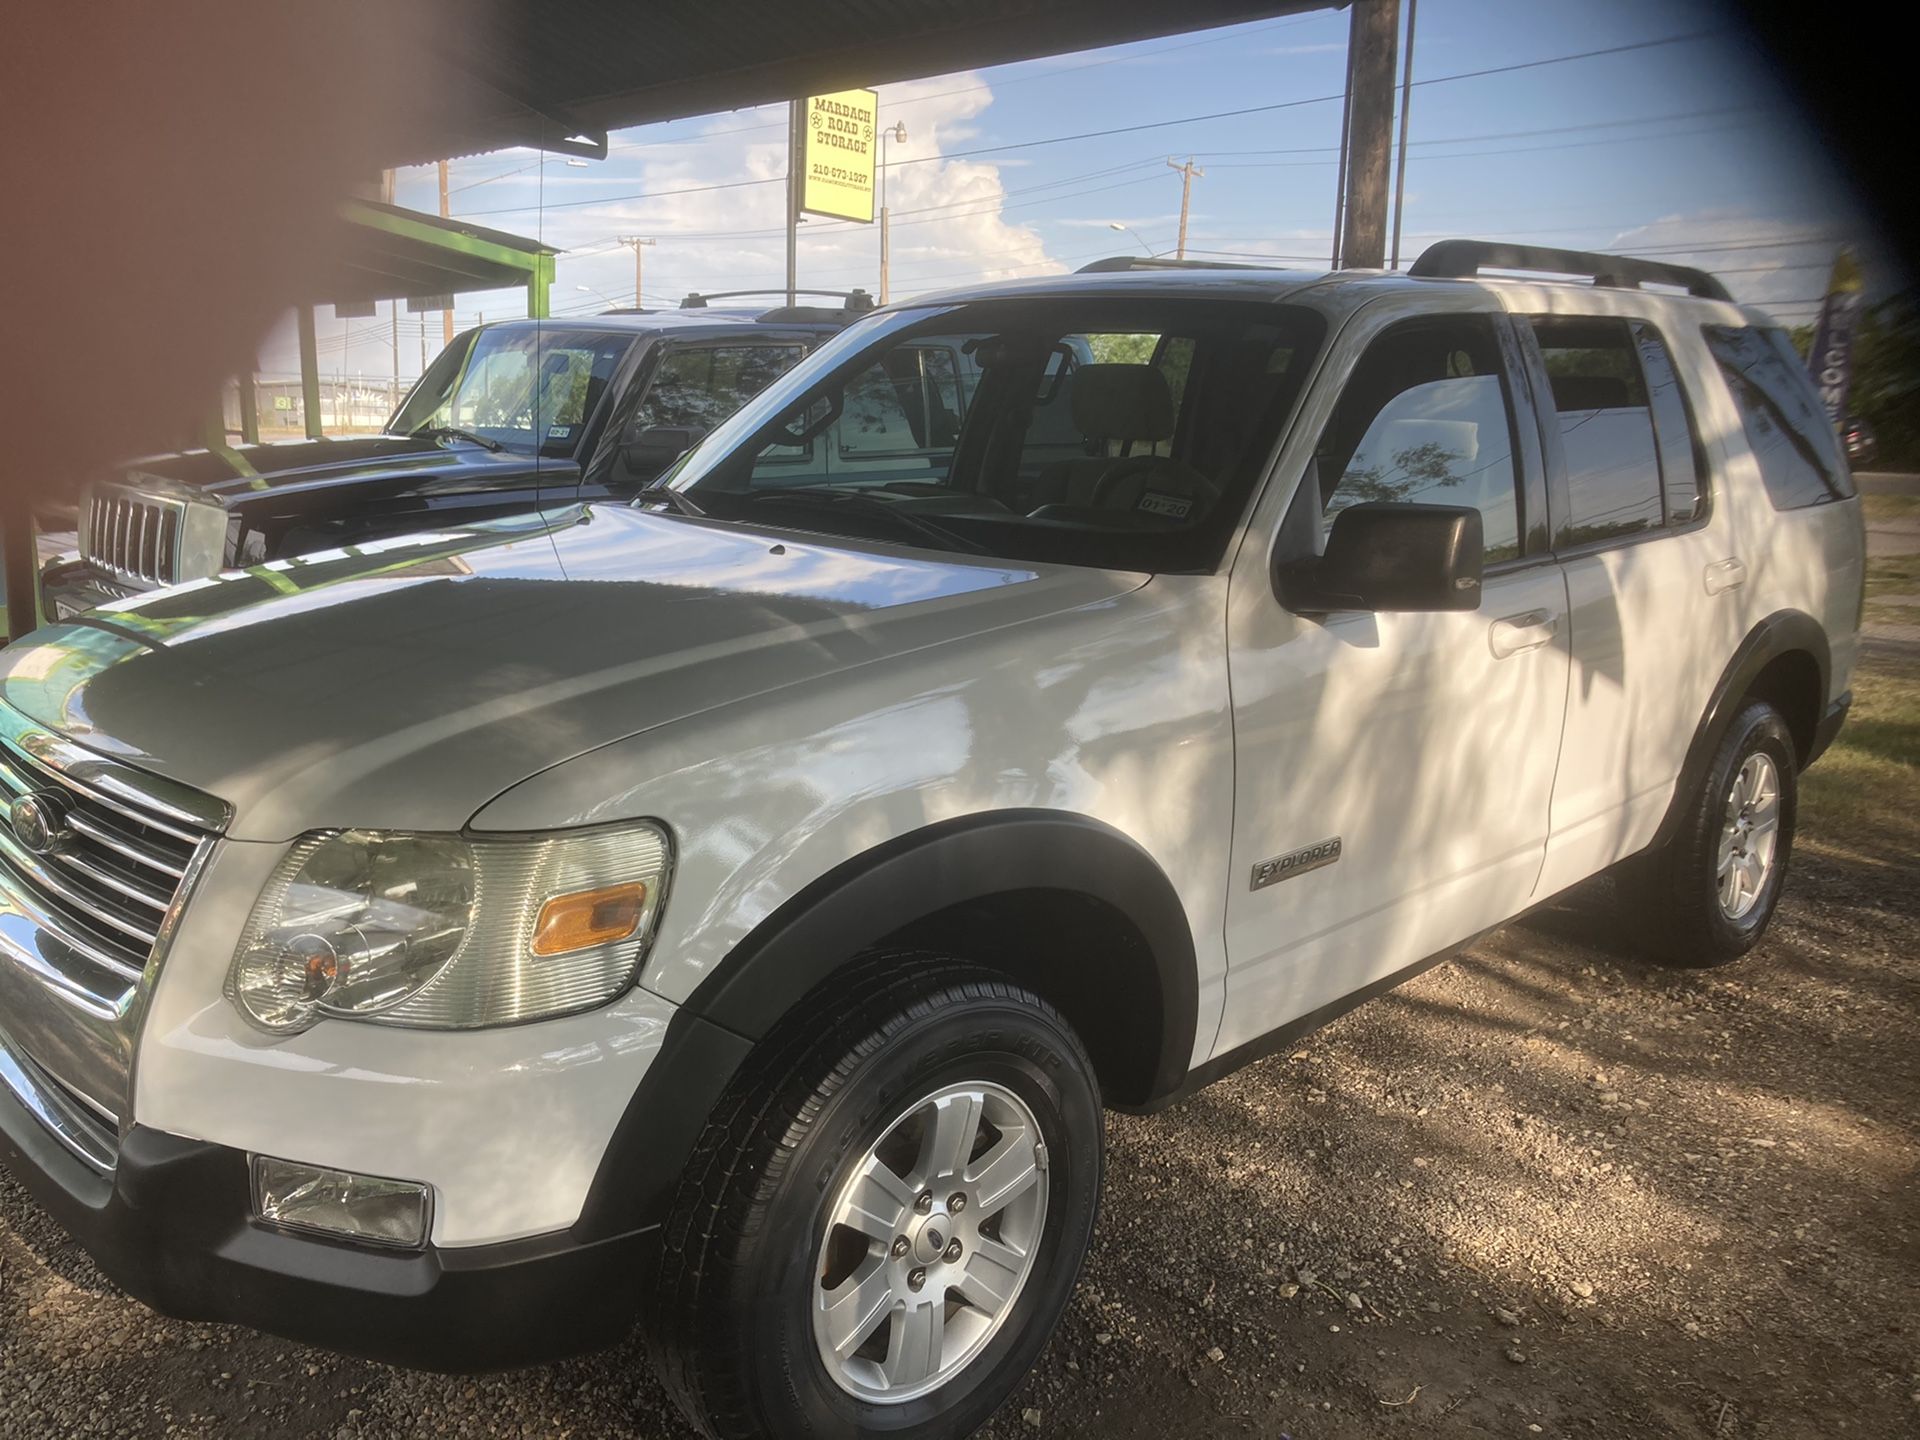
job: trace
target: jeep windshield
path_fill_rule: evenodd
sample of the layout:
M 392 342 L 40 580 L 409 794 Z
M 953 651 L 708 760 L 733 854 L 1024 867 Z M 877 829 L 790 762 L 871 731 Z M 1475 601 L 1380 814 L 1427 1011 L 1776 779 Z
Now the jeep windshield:
M 458 339 L 437 358 L 385 427 L 388 433 L 491 444 L 520 454 L 572 455 L 634 336 L 526 323 L 480 328 Z
M 1032 560 L 1153 571 L 1202 571 L 1215 565 L 1294 406 L 1325 330 L 1314 312 L 1267 303 L 1097 298 L 977 302 L 888 313 L 844 332 L 750 403 L 688 454 L 664 481 L 694 500 L 709 518 Z

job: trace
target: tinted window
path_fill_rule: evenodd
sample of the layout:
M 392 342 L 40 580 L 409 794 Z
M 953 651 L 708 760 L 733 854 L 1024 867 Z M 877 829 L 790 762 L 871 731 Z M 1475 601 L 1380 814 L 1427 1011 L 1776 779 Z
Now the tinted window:
M 1657 440 L 1667 519 L 1673 524 L 1686 524 L 1705 512 L 1703 453 L 1691 409 L 1663 341 L 1649 324 L 1635 321 L 1631 326 L 1639 351 Z
M 1815 388 L 1783 332 L 1773 328 L 1704 326 L 1704 333 L 1738 406 L 1749 448 L 1753 452 L 1772 503 L 1778 509 L 1792 509 L 1852 496 L 1854 488 Z
M 630 425 L 629 438 L 643 430 L 658 426 L 690 427 L 703 432 L 715 426 L 794 364 L 803 354 L 799 346 L 757 345 L 751 346 L 677 347 L 669 349 L 659 362 L 651 384 Z
M 1658 447 L 1645 383 L 1633 335 L 1624 319 L 1538 318 L 1531 323 L 1545 363 L 1566 475 L 1568 513 L 1562 520 L 1560 545 L 1571 547 L 1629 535 L 1660 527 L 1664 517 Z
M 1481 513 L 1487 560 L 1491 563 L 1518 557 L 1520 532 L 1511 416 L 1500 352 L 1489 320 L 1481 315 L 1406 322 L 1374 340 L 1350 378 L 1315 454 L 1323 502 L 1328 517 L 1349 505 L 1368 501 L 1475 506 Z

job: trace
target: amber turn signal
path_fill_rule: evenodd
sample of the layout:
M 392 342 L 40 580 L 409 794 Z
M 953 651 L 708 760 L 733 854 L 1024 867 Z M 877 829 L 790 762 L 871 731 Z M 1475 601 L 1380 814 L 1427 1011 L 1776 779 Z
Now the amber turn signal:
M 553 956 L 631 938 L 640 928 L 647 896 L 647 884 L 638 881 L 552 897 L 542 906 L 535 925 L 531 949 L 535 956 Z

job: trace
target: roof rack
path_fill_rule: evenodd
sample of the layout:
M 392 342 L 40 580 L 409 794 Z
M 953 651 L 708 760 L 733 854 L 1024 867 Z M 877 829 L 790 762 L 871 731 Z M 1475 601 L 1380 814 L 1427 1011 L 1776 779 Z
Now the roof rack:
M 805 289 L 789 292 L 784 289 L 752 289 L 727 292 L 691 292 L 679 303 L 682 310 L 707 308 L 712 301 L 757 296 L 778 295 L 783 297 L 791 293 L 797 295 L 824 296 L 840 300 L 844 310 L 850 313 L 863 313 L 876 307 L 873 297 L 861 287 L 846 291 Z
M 1177 269 L 1224 270 L 1268 270 L 1289 268 L 1283 265 L 1263 265 L 1238 262 L 1120 255 L 1099 259 L 1078 267 L 1077 273 L 1113 273 L 1137 270 Z
M 1732 297 L 1720 281 L 1704 270 L 1643 259 L 1548 247 L 1449 238 L 1428 246 L 1406 273 L 1425 278 L 1473 278 L 1485 269 L 1535 272 L 1588 278 L 1595 286 L 1613 288 L 1639 288 L 1650 283 L 1680 288 L 1697 297 L 1731 302 Z

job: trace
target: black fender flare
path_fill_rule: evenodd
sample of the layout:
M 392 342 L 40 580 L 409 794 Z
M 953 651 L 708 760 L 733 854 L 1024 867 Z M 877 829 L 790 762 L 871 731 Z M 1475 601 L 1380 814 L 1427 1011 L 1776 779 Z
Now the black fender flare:
M 1187 1077 L 1198 1021 L 1198 980 L 1192 931 L 1172 881 L 1144 848 L 1111 826 L 1081 815 L 1038 809 L 1012 809 L 965 815 L 900 835 L 838 865 L 804 887 L 752 930 L 699 985 L 670 1023 L 659 1054 L 626 1107 L 602 1160 L 573 1233 L 582 1240 L 603 1238 L 664 1220 L 677 1181 L 714 1105 L 751 1049 L 802 999 L 862 950 L 924 917 L 965 902 L 1036 889 L 1066 890 L 1099 899 L 1128 917 L 1145 939 L 1160 979 L 1160 1048 L 1154 1068 L 1153 1093 L 1172 1093 Z
M 1779 610 L 1765 617 L 1748 633 L 1719 679 L 1686 754 L 1672 800 L 1648 849 L 1656 849 L 1669 841 L 1687 809 L 1687 799 L 1697 791 L 1742 702 L 1766 666 L 1784 654 L 1798 652 L 1810 655 L 1819 673 L 1819 710 L 1825 711 L 1831 680 L 1831 651 L 1825 630 L 1812 616 L 1797 610 Z

